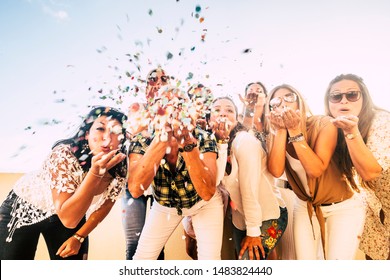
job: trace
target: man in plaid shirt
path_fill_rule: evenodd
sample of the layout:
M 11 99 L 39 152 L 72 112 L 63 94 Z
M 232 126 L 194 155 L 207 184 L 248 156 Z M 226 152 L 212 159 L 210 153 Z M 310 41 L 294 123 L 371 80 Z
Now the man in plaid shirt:
M 133 197 L 139 197 L 152 184 L 154 197 L 156 201 L 153 205 L 142 232 L 134 259 L 157 259 L 158 255 L 184 216 L 191 216 L 198 243 L 198 259 L 220 259 L 223 227 L 223 205 L 221 195 L 216 186 L 216 171 L 217 147 L 215 137 L 209 133 L 193 126 L 188 120 L 190 108 L 189 101 L 185 94 L 176 88 L 163 88 L 149 109 L 153 120 L 153 136 L 140 134 L 134 138 L 130 146 L 129 157 L 129 172 L 128 187 Z

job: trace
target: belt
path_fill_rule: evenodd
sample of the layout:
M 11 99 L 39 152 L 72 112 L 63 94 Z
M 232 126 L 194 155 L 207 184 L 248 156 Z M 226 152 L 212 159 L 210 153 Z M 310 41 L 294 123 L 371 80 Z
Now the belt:
M 290 184 L 289 185 L 288 181 L 281 179 L 277 179 L 276 184 L 279 187 L 288 189 L 292 190 L 292 188 Z
M 337 204 L 343 201 L 338 201 L 340 202 L 328 203 L 318 205 L 320 206 L 329 206 Z

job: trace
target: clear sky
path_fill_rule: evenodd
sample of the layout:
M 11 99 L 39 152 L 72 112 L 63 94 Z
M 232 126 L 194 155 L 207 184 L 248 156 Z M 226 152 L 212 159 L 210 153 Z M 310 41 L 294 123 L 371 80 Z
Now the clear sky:
M 198 1 L 182 0 L 83 0 L 0 0 L 0 92 L 1 102 L 0 117 L 2 121 L 0 136 L 0 172 L 23 172 L 38 168 L 55 140 L 69 136 L 79 122 L 79 115 L 87 112 L 87 105 L 108 104 L 124 109 L 135 96 L 134 86 L 144 87 L 138 78 L 144 78 L 149 70 L 159 65 L 176 78 L 175 82 L 185 89 L 190 83 L 201 82 L 210 87 L 216 95 L 231 95 L 238 103 L 237 94 L 242 93 L 247 83 L 258 80 L 263 82 L 269 90 L 278 84 L 288 83 L 300 90 L 315 113 L 322 113 L 324 91 L 329 81 L 340 73 L 354 73 L 363 77 L 377 105 L 390 109 L 388 82 L 390 78 L 390 2 L 386 0 L 333 0 L 321 1 L 299 0 L 243 0 L 239 1 L 227 0 Z

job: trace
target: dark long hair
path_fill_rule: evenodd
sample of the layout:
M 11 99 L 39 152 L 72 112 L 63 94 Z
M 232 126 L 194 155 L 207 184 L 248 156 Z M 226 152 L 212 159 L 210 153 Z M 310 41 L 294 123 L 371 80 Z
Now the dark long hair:
M 220 100 L 224 100 L 222 99 L 228 100 L 232 103 L 235 109 L 236 113 L 236 118 L 237 122 L 236 126 L 232 129 L 229 135 L 228 148 L 228 155 L 230 155 L 232 143 L 237 133 L 244 130 L 244 131 L 248 131 L 248 130 L 243 124 L 238 121 L 238 109 L 232 98 L 231 98 L 227 96 L 223 96 L 215 99 L 214 98 L 213 105 L 216 101 Z
M 264 92 L 264 93 L 266 96 L 267 98 L 267 90 L 263 83 L 262 83 L 258 81 L 254 82 L 252 82 L 247 84 L 245 88 L 245 97 L 247 94 L 247 92 L 250 86 L 254 84 L 260 85 L 263 88 Z
M 348 80 L 353 81 L 357 83 L 361 92 L 363 100 L 362 108 L 358 116 L 359 120 L 358 125 L 359 131 L 365 143 L 367 142 L 368 135 L 375 115 L 375 110 L 383 110 L 376 106 L 375 106 L 373 102 L 369 92 L 362 78 L 354 74 L 342 74 L 337 76 L 332 80 L 331 80 L 325 93 L 324 101 L 325 105 L 325 113 L 330 116 L 334 117 L 331 113 L 329 107 L 329 96 L 331 88 L 334 84 L 343 80 Z M 338 134 L 337 145 L 335 153 L 337 157 L 337 163 L 339 167 L 342 171 L 353 188 L 357 190 L 357 187 L 354 178 L 353 165 L 348 149 L 342 129 L 338 128 Z M 363 187 L 371 187 L 369 182 L 361 181 Z
M 126 132 L 125 123 L 128 117 L 123 113 L 115 108 L 103 106 L 97 106 L 92 109 L 86 116 L 82 122 L 75 135 L 69 138 L 60 140 L 53 145 L 52 149 L 61 144 L 65 144 L 70 145 L 72 152 L 78 160 L 83 170 L 86 172 L 90 169 L 92 156 L 91 151 L 88 144 L 88 140 L 84 138 L 86 134 L 90 129 L 96 119 L 101 116 L 106 116 L 116 120 L 121 123 L 123 137 L 118 147 L 120 152 L 127 154 L 126 149 L 125 140 L 126 142 Z M 127 166 L 126 159 L 112 168 L 108 171 L 114 178 L 118 176 L 125 177 L 127 173 Z

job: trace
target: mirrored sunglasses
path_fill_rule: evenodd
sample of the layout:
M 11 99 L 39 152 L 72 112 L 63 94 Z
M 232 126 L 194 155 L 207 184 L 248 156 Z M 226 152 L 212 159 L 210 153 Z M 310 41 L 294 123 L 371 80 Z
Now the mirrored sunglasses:
M 269 105 L 271 109 L 274 109 L 280 106 L 281 105 L 283 100 L 286 102 L 291 103 L 293 103 L 297 101 L 297 96 L 295 93 L 291 92 L 292 93 L 288 93 L 282 97 L 276 97 L 271 99 Z

